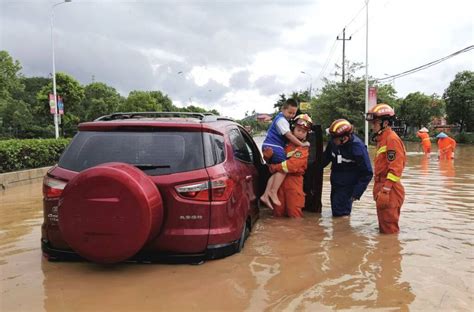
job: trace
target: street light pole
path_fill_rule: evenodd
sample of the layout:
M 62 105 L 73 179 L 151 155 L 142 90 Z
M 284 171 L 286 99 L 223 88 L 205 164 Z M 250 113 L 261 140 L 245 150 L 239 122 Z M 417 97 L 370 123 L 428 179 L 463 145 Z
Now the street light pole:
M 368 4 L 369 0 L 365 0 L 366 6 L 366 54 L 365 75 L 365 109 L 364 116 L 365 118 L 365 115 L 368 111 L 369 107 L 368 98 L 369 94 L 368 87 L 368 37 L 369 33 L 368 26 Z M 368 125 L 368 121 L 364 118 L 365 121 L 365 144 L 368 148 L 368 130 L 369 132 Z
M 312 91 L 312 75 L 308 73 L 304 72 L 306 71 L 301 71 L 301 73 L 306 75 L 310 76 L 310 80 L 309 95 L 311 101 Z
M 55 62 L 54 39 L 54 8 L 59 5 L 73 1 L 71 0 L 65 0 L 65 1 L 58 3 L 54 4 L 51 8 L 51 39 L 52 61 L 52 70 L 53 86 L 54 108 L 54 118 L 55 134 L 55 138 L 58 139 L 59 137 L 59 126 L 58 109 L 57 102 L 56 79 Z

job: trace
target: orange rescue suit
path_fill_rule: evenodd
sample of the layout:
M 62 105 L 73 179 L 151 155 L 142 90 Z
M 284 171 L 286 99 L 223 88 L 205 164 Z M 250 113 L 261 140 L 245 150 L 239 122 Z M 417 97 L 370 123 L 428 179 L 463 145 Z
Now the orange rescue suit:
M 449 137 L 445 137 L 447 138 L 439 138 L 437 143 L 438 147 L 439 159 L 450 159 L 454 158 L 454 151 L 456 147 L 456 141 Z
M 421 139 L 421 143 L 423 150 L 424 153 L 427 154 L 431 152 L 431 143 L 430 138 L 428 133 L 424 132 L 417 132 L 417 136 Z
M 400 232 L 398 223 L 400 214 L 401 207 L 404 201 L 405 193 L 404 188 L 400 181 L 406 162 L 406 153 L 404 145 L 402 141 L 396 133 L 390 128 L 386 128 L 381 134 L 377 136 L 377 149 L 374 161 L 374 183 L 373 196 L 376 203 L 377 213 L 380 232 L 388 234 Z
M 278 191 L 278 199 L 283 204 L 279 206 L 274 205 L 273 215 L 277 217 L 285 216 L 298 218 L 303 216 L 302 210 L 305 204 L 305 194 L 303 191 L 303 176 L 307 167 L 309 151 L 308 147 L 297 147 L 290 142 L 285 148 L 287 160 L 278 164 L 270 164 L 270 171 L 273 172 L 278 171 L 287 173 L 284 181 Z

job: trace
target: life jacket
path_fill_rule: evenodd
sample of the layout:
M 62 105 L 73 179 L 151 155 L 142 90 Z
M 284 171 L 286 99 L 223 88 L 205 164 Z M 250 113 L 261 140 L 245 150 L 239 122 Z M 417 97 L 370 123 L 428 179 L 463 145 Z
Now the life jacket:
M 277 114 L 277 115 L 270 126 L 265 139 L 263 143 L 263 145 L 273 146 L 277 146 L 282 148 L 283 150 L 285 147 L 286 143 L 286 139 L 284 135 L 280 134 L 276 126 L 276 122 L 281 118 L 285 118 L 282 112 L 281 112 Z

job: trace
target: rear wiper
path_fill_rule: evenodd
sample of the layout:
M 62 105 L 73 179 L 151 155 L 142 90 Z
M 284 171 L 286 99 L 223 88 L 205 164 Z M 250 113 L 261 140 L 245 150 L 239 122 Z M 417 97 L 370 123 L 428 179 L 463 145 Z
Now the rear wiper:
M 164 165 L 146 164 L 131 164 L 134 166 L 140 169 L 155 169 L 166 168 L 170 168 L 170 165 Z

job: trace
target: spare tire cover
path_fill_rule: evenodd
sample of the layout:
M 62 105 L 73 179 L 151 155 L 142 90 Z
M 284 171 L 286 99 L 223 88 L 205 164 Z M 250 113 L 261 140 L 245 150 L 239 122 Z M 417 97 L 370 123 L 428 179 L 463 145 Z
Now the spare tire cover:
M 86 259 L 100 263 L 114 263 L 126 260 L 137 253 L 144 245 L 159 233 L 163 218 L 163 206 L 161 197 L 157 187 L 145 173 L 130 165 L 123 163 L 105 163 L 83 171 L 69 181 L 62 194 L 58 209 L 59 227 L 65 241 L 79 254 Z

